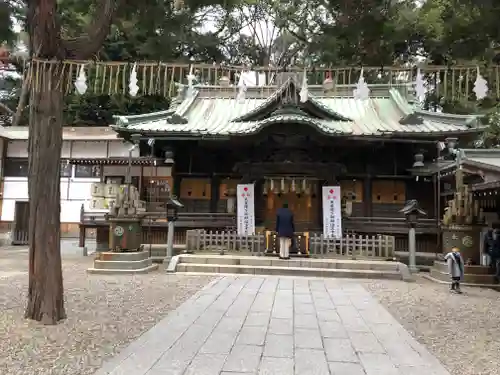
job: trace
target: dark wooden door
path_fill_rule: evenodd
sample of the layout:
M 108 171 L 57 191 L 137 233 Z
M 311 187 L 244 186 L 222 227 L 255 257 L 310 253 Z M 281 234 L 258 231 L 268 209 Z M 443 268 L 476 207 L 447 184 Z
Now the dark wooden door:
M 12 245 L 28 245 L 28 236 L 29 214 L 29 202 L 23 201 L 15 201 L 15 210 L 13 227 L 12 236 Z

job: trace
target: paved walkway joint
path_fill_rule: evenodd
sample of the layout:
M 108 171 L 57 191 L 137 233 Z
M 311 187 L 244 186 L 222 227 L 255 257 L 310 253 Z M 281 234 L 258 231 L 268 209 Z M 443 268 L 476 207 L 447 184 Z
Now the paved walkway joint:
M 358 283 L 349 280 L 270 277 L 221 277 L 191 298 L 101 368 L 95 375 L 328 375 L 450 375 L 440 362 L 419 343 Z

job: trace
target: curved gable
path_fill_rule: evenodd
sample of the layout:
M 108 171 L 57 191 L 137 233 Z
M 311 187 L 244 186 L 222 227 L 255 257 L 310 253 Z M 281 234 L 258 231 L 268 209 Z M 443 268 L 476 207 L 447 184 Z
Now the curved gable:
M 270 117 L 277 113 L 282 114 L 286 113 L 295 114 L 300 113 L 313 118 L 321 120 L 342 121 L 350 121 L 352 120 L 332 110 L 318 101 L 310 93 L 306 102 L 300 102 L 300 90 L 293 79 L 288 79 L 285 83 L 280 86 L 275 92 L 260 105 L 247 113 L 232 120 L 231 122 L 248 122 L 261 121 Z

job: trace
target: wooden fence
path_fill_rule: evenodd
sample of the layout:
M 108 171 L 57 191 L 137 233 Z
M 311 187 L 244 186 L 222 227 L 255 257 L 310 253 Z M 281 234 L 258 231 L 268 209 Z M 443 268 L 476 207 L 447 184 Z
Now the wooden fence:
M 352 258 L 361 257 L 371 257 L 390 258 L 394 257 L 395 247 L 395 237 L 387 235 L 363 235 L 347 234 L 340 238 L 325 238 L 322 234 L 312 233 L 309 242 L 309 254 L 313 256 L 348 256 Z
M 239 235 L 234 231 L 212 231 L 200 230 L 188 230 L 186 233 L 186 247 L 187 251 L 193 251 L 197 252 L 202 251 L 216 251 L 222 254 L 228 251 L 233 251 L 248 252 L 253 255 L 263 255 L 265 251 L 265 237 L 263 234 L 249 235 Z
M 302 241 L 305 239 L 307 243 L 300 245 L 302 255 L 307 255 L 319 257 L 335 256 L 352 257 L 350 258 L 363 257 L 392 258 L 395 252 L 395 237 L 386 235 L 345 235 L 340 238 L 324 238 L 322 234 L 314 233 L 308 233 L 300 236 Z M 253 255 L 262 255 L 267 252 L 274 253 L 276 249 L 266 249 L 266 236 L 261 234 L 242 236 L 233 231 L 222 231 L 188 230 L 186 234 L 186 250 L 195 252 L 206 251 L 218 252 L 222 254 L 226 252 L 247 252 Z

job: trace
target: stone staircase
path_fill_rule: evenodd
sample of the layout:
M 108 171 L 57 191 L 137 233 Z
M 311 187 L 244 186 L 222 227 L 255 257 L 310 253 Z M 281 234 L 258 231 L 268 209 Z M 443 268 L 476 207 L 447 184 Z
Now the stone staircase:
M 94 267 L 87 269 L 87 273 L 100 274 L 143 274 L 158 269 L 158 264 L 153 264 L 152 260 L 149 256 L 149 252 L 145 251 L 138 252 L 125 252 L 121 253 L 109 252 L 97 252 L 94 261 Z
M 463 285 L 470 286 L 487 287 L 495 289 L 500 289 L 500 285 L 496 284 L 495 283 L 493 272 L 489 267 L 481 266 L 465 266 Z M 428 278 L 434 281 L 450 283 L 450 278 L 447 263 L 440 261 L 435 261 L 433 267 L 432 267 Z
M 186 272 L 209 273 L 263 275 L 301 276 L 312 277 L 364 278 L 375 279 L 388 279 L 409 281 L 412 279 L 407 266 L 399 262 L 395 262 L 371 260 L 317 259 L 298 259 L 282 260 L 264 257 L 233 255 L 201 255 L 181 254 L 173 257 L 167 268 L 167 272 Z

